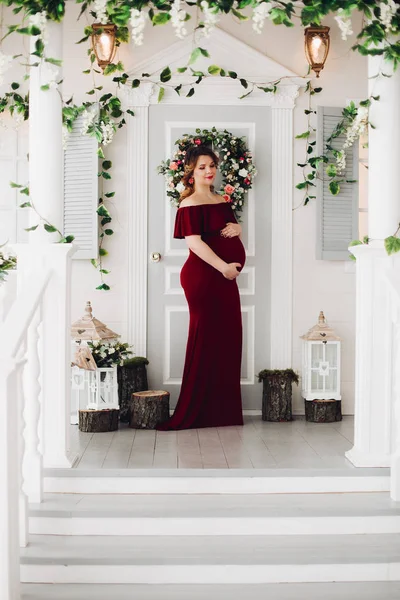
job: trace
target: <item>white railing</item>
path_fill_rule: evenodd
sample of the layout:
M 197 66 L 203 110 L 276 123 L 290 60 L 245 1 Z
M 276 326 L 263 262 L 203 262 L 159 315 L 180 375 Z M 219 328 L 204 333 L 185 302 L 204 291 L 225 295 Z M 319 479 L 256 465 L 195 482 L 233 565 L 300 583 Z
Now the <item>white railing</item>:
M 26 546 L 28 537 L 27 522 L 27 508 L 28 494 L 33 493 L 35 500 L 40 502 L 41 498 L 36 492 L 40 489 L 42 478 L 42 459 L 38 451 L 39 441 L 38 435 L 40 408 L 40 390 L 39 381 L 41 366 L 38 350 L 38 329 L 41 318 L 41 309 L 44 295 L 50 276 L 49 269 L 37 277 L 33 274 L 26 282 L 24 287 L 9 312 L 6 320 L 0 328 L 0 396 L 2 400 L 0 446 L 0 597 L 7 599 L 19 598 L 18 592 L 19 582 L 19 545 Z M 35 467 L 31 472 L 27 472 L 27 463 Z M 29 441 L 29 445 L 24 442 L 24 433 Z
M 400 501 L 400 260 L 395 256 L 394 263 L 396 268 L 389 270 L 385 276 L 388 285 L 389 293 L 389 300 L 391 309 L 393 328 L 393 350 L 392 373 L 392 388 L 393 424 L 392 428 L 393 448 L 391 466 L 391 498 L 396 501 Z
M 0 327 L 0 578 L 0 600 L 19 600 L 20 565 L 20 546 L 28 545 L 28 502 L 42 502 L 43 466 L 72 466 L 72 461 L 68 454 L 68 441 L 70 401 L 69 394 L 69 319 L 70 293 L 69 276 L 71 247 L 66 245 L 29 246 L 21 245 L 18 249 L 18 289 L 16 298 Z

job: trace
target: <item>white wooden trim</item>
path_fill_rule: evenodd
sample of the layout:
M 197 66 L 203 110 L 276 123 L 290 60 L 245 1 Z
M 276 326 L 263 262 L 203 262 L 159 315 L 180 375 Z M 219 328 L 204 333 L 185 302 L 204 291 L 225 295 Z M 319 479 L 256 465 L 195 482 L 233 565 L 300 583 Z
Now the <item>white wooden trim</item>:
M 243 385 L 253 385 L 255 380 L 255 306 L 253 305 L 241 306 L 242 317 L 247 312 L 247 353 L 246 378 L 241 378 L 240 383 Z
M 153 88 L 153 84 L 147 84 L 137 90 L 131 90 L 129 95 L 125 97 L 126 108 L 130 107 L 134 109 L 135 117 L 127 119 L 127 161 L 126 165 L 127 181 L 128 222 L 128 342 L 134 345 L 135 354 L 139 356 L 146 356 L 147 346 L 147 253 L 148 187 L 148 113 L 149 99 Z
M 164 321 L 165 325 L 164 344 L 164 356 L 163 379 L 163 384 L 174 385 L 181 385 L 182 381 L 181 377 L 176 378 L 171 376 L 171 346 L 172 342 L 171 337 L 171 314 L 181 312 L 188 314 L 189 311 L 186 305 L 170 305 L 165 307 L 165 316 Z
M 292 360 L 292 205 L 293 183 L 293 110 L 299 91 L 299 82 L 294 79 L 287 84 L 279 86 L 277 94 L 255 93 L 242 100 L 238 98 L 237 88 L 232 80 L 218 78 L 204 81 L 192 98 L 180 97 L 174 92 L 170 97 L 166 91 L 163 102 L 173 105 L 247 105 L 272 107 L 272 158 L 271 173 L 272 183 L 271 298 L 271 368 L 290 368 Z M 147 248 L 148 242 L 147 225 L 148 203 L 147 199 L 148 163 L 148 105 L 157 103 L 158 92 L 150 82 L 133 90 L 129 88 L 122 90 L 125 106 L 133 108 L 136 116 L 128 121 L 127 138 L 127 195 L 129 206 L 128 229 L 129 233 L 128 252 L 129 256 L 128 277 L 128 340 L 134 345 L 136 354 L 146 355 L 147 301 Z M 170 57 L 170 48 L 163 52 L 164 64 Z M 170 250 L 166 252 L 173 256 L 181 255 L 182 250 Z M 138 70 L 152 72 L 143 63 Z M 270 66 L 271 59 L 265 58 Z M 249 256 L 253 250 L 249 247 Z M 254 239 L 250 232 L 249 239 Z M 282 68 L 276 64 L 276 69 Z
M 292 220 L 293 198 L 293 113 L 291 109 L 285 108 L 272 108 L 272 194 L 271 259 L 271 339 L 270 343 L 271 357 L 271 368 L 282 369 L 290 368 L 292 363 L 292 269 L 293 265 L 292 252 Z

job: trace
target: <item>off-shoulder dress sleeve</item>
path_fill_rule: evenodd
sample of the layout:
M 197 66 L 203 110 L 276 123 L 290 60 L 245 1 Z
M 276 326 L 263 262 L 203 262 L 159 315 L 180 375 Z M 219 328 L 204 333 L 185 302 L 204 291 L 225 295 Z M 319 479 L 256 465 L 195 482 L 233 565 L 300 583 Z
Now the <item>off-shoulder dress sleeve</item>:
M 202 235 L 203 231 L 203 213 L 200 206 L 189 206 L 178 209 L 176 216 L 174 231 L 174 238 L 182 239 L 187 236 L 194 235 Z

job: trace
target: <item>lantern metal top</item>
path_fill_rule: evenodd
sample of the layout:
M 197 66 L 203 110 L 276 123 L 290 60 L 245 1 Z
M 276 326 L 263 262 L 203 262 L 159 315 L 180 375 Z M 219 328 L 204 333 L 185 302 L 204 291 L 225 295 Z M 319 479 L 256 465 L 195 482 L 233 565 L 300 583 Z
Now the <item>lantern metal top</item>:
M 342 339 L 335 334 L 334 330 L 328 325 L 323 311 L 321 311 L 319 315 L 318 323 L 311 328 L 307 333 L 301 336 L 301 339 L 308 341 L 320 341 L 324 342 L 329 341 L 339 341 Z
M 121 336 L 110 329 L 103 323 L 94 317 L 93 318 L 91 303 L 88 301 L 85 308 L 85 315 L 80 319 L 74 322 L 71 327 L 71 337 L 76 340 L 113 340 Z

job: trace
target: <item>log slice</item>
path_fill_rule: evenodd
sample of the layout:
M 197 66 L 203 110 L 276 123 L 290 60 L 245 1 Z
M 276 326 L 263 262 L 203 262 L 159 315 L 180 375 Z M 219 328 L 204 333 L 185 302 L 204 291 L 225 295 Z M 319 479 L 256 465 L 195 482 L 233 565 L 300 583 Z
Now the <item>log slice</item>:
M 169 418 L 169 404 L 170 396 L 169 392 L 161 390 L 146 390 L 132 393 L 130 409 L 131 418 L 129 427 L 139 429 L 154 429 L 159 424 L 165 421 Z
M 114 431 L 118 430 L 119 416 L 119 409 L 94 410 L 86 409 L 88 410 L 79 410 L 79 431 L 94 433 Z

